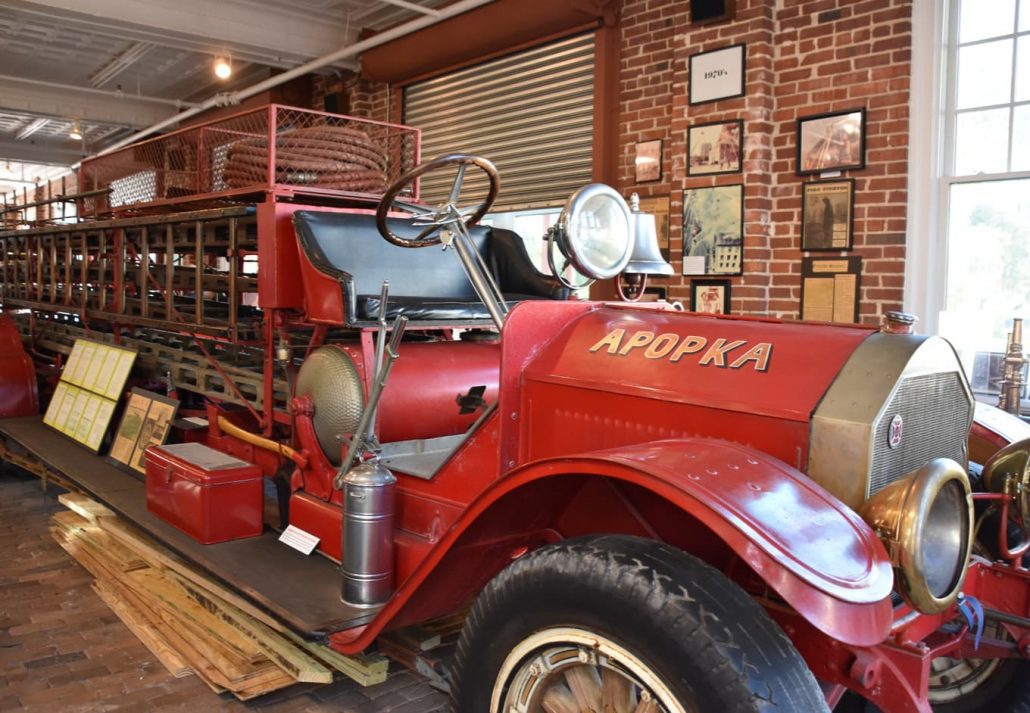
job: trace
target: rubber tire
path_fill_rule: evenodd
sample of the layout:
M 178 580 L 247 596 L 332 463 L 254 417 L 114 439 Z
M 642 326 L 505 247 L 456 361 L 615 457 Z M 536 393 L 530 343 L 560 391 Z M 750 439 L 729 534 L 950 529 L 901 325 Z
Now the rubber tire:
M 682 701 L 699 701 L 702 713 L 751 713 L 763 711 L 819 713 L 828 709 L 818 683 L 788 638 L 756 602 L 720 572 L 679 549 L 647 539 L 620 535 L 603 535 L 568 540 L 542 548 L 515 561 L 488 584 L 475 601 L 460 636 L 455 657 L 452 693 L 457 713 L 487 713 L 495 680 L 508 653 L 531 633 L 553 626 L 574 626 L 604 634 L 641 658 Z

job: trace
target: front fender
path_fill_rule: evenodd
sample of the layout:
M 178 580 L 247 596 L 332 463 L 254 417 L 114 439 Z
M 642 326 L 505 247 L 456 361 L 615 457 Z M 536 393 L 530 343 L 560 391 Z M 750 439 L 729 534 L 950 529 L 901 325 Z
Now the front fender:
M 893 574 L 887 553 L 871 528 L 842 502 L 800 472 L 773 457 L 735 443 L 703 438 L 687 438 L 621 447 L 571 459 L 564 458 L 528 466 L 542 476 L 549 472 L 577 472 L 589 462 L 591 471 L 637 483 L 654 491 L 693 515 L 721 537 L 762 579 L 813 625 L 831 637 L 853 645 L 879 644 L 889 633 L 893 616 L 889 596 L 893 586 Z
M 731 442 L 700 438 L 686 438 L 627 446 L 533 462 L 514 469 L 497 480 L 468 506 L 370 625 L 332 635 L 333 647 L 347 653 L 363 650 L 406 605 L 425 595 L 424 583 L 476 525 L 491 518 L 510 497 L 554 482 L 555 488 L 570 475 L 589 475 L 637 484 L 678 507 L 712 531 L 808 622 L 834 639 L 857 646 L 877 645 L 887 637 L 892 623 L 891 592 L 894 577 L 886 553 L 870 528 L 840 501 L 798 471 L 765 454 Z M 451 563 L 467 577 L 475 568 L 469 563 Z M 498 561 L 494 572 L 505 566 Z

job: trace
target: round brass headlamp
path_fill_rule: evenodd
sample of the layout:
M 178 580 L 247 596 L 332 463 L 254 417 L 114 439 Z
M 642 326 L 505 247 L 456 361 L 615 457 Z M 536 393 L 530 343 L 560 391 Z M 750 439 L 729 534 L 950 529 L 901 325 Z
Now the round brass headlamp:
M 990 492 L 1008 494 L 1012 499 L 1012 505 L 1009 512 L 1012 518 L 1023 527 L 1025 531 L 1030 532 L 1030 438 L 1010 444 L 995 453 L 984 465 L 982 479 L 985 486 Z
M 894 567 L 897 590 L 914 609 L 929 614 L 942 612 L 954 603 L 963 583 L 972 545 L 973 503 L 967 474 L 959 464 L 949 459 L 936 459 L 889 485 L 860 506 L 859 513 L 875 530 L 889 553 Z

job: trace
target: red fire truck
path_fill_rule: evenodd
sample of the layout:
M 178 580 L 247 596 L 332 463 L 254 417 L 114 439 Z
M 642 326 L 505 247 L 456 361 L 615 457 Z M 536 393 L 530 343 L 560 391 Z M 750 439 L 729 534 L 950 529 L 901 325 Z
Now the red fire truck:
M 452 692 L 460 711 L 819 711 L 853 703 L 889 712 L 1027 709 L 1030 704 L 1030 573 L 1022 566 L 1030 520 L 1030 441 L 1020 421 L 977 409 L 957 356 L 947 342 L 903 330 L 690 314 L 659 304 L 589 302 L 571 298 L 568 269 L 596 279 L 618 278 L 646 237 L 647 222 L 610 188 L 595 183 L 574 193 L 547 239 L 556 278 L 536 270 L 519 235 L 479 223 L 502 186 L 489 160 L 454 154 L 419 165 L 419 132 L 412 128 L 272 105 L 180 131 L 82 162 L 78 221 L 10 230 L 2 234 L 3 345 L 1 433 L 8 449 L 35 457 L 296 631 L 345 653 L 363 652 L 382 632 L 470 607 L 455 656 Z M 131 383 L 176 398 L 182 416 L 166 445 L 148 449 L 145 484 L 43 424 L 38 414 L 77 339 L 118 345 L 138 352 Z M 257 474 L 223 489 L 194 456 L 213 452 Z M 420 183 L 448 171 L 446 196 L 431 206 L 420 201 Z M 319 541 L 309 557 L 277 541 L 288 526 Z M 262 509 L 278 505 L 272 523 Z

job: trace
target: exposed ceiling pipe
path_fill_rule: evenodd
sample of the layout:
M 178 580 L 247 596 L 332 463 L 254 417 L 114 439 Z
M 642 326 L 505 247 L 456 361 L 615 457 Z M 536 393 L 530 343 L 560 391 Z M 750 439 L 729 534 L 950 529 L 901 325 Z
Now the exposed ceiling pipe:
M 237 91 L 217 94 L 201 103 L 141 130 L 115 143 L 95 155 L 99 156 L 112 152 L 209 109 L 238 103 L 250 97 L 326 66 L 355 56 L 380 45 L 489 3 L 494 0 L 461 0 L 442 9 L 439 14 L 420 17 L 356 43 L 320 57 L 246 88 Z
M 58 89 L 66 91 L 93 94 L 118 99 L 124 98 L 140 101 L 158 103 L 181 107 L 195 108 L 200 105 L 178 100 L 108 90 L 104 90 L 81 86 L 77 86 L 54 82 L 0 74 L 0 80 Z

